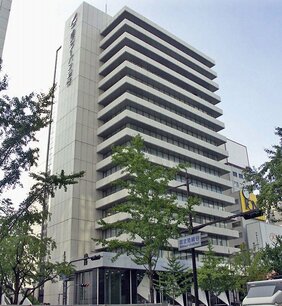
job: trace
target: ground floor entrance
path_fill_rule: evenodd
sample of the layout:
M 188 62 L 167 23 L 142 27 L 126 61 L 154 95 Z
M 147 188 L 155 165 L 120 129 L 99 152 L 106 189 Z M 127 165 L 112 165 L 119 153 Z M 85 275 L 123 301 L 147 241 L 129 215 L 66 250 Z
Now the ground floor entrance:
M 146 304 L 150 301 L 149 294 L 149 280 L 145 273 L 145 271 L 141 270 L 121 268 L 105 267 L 99 267 L 88 271 L 80 271 L 75 274 L 73 290 L 74 294 L 73 298 L 74 304 L 93 304 L 97 305 L 106 304 Z M 183 306 L 192 306 L 194 302 L 193 288 L 181 296 L 177 297 L 174 301 L 169 297 L 164 296 L 162 292 L 155 290 L 155 303 L 162 303 L 166 302 L 171 304 Z M 231 305 L 230 301 L 227 297 L 226 293 L 221 293 L 220 295 L 213 297 L 220 301 L 220 305 Z M 208 305 L 207 293 L 199 289 L 199 297 L 201 305 Z

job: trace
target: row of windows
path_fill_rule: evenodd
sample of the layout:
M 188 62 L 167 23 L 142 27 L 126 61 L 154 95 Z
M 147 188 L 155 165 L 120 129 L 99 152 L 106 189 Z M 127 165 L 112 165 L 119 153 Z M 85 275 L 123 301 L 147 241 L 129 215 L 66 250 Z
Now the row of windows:
M 115 166 L 111 168 L 106 170 L 106 171 L 103 172 L 103 178 L 104 178 L 118 171 L 123 167 L 120 166 Z
M 164 73 L 160 70 L 158 72 L 155 68 L 153 72 L 152 69 L 149 69 L 147 63 L 145 63 L 139 59 L 139 63 L 129 58 L 127 58 L 126 61 L 135 65 L 165 80 L 179 87 L 183 88 L 183 86 L 175 83 L 175 82 L 168 79 L 164 77 Z M 184 89 L 193 95 L 197 96 L 203 100 L 204 100 L 210 103 L 206 98 L 205 95 L 209 96 L 192 85 L 189 85 L 189 90 L 186 85 Z M 131 77 L 131 76 L 137 79 L 136 72 L 139 69 L 133 69 L 135 70 L 129 69 L 125 69 L 127 70 L 124 70 L 119 73 L 121 78 L 126 74 Z M 184 82 L 178 79 L 177 79 L 179 83 L 179 81 L 183 84 L 188 85 L 188 83 L 184 81 Z M 132 44 L 131 47 L 135 48 Z M 149 51 L 147 50 L 147 48 L 145 52 Z M 147 77 L 146 74 L 145 72 L 145 76 Z M 185 77 L 188 79 L 190 78 Z M 155 54 L 153 56 L 155 57 Z
M 144 152 L 145 152 L 152 155 L 163 158 L 176 163 L 187 163 L 187 159 L 185 159 L 182 157 L 177 156 L 177 153 L 171 154 L 173 153 L 167 153 L 158 149 L 152 148 L 147 146 L 144 148 Z M 207 166 L 205 166 L 194 161 L 188 161 L 190 167 L 198 170 L 215 176 L 220 177 L 220 173 L 216 170 Z M 103 177 L 105 177 L 116 171 L 113 171 L 110 169 L 104 172 L 103 173 Z M 111 155 L 111 151 L 110 151 L 103 155 L 104 159 Z M 129 142 L 126 143 L 122 145 L 126 145 L 125 146 L 129 144 Z
M 208 100 L 207 100 L 206 96 L 209 96 L 192 85 L 189 85 L 190 88 L 188 89 L 186 85 L 184 89 L 183 86 L 178 84 L 174 84 L 176 83 L 171 81 L 165 78 L 163 72 L 162 74 L 154 72 L 153 72 L 147 68 L 149 67 L 145 65 L 139 62 L 140 63 L 137 63 L 131 60 L 127 59 L 127 61 L 132 63 L 137 66 L 138 66 L 143 69 L 154 74 L 167 81 L 177 86 L 182 88 L 192 94 L 209 103 L 211 102 Z M 136 71 L 129 70 L 127 73 L 130 76 L 132 76 L 136 78 Z M 183 83 L 188 85 L 187 82 L 182 82 Z M 189 79 L 188 77 L 187 79 Z
M 204 189 L 210 190 L 214 192 L 221 193 L 222 195 L 222 188 L 219 186 L 212 184 L 204 182 L 194 178 L 190 178 L 189 180 L 191 185 L 197 187 Z M 186 178 L 182 175 L 176 175 L 176 180 L 180 182 L 184 183 L 186 182 Z
M 160 86 L 156 86 L 153 84 L 141 78 L 136 76 L 137 75 L 132 75 L 132 73 L 128 75 L 128 76 L 138 81 L 143 84 L 147 85 L 147 86 L 152 88 L 169 96 L 192 107 L 192 108 L 196 109 L 201 112 L 209 115 L 208 112 L 192 103 L 184 99 L 185 96 L 181 94 L 178 92 L 174 91 L 174 93 L 168 90 L 163 89 L 165 88 L 160 88 Z
M 227 246 L 227 239 L 222 237 L 223 236 L 211 235 L 208 239 L 212 244 L 213 245 Z M 112 229 L 103 230 L 102 233 L 102 238 L 105 239 L 113 237 L 117 237 L 118 233 L 118 230 L 114 228 L 110 228 Z M 166 251 L 161 251 L 160 257 L 167 256 Z
M 129 128 L 139 132 L 161 140 L 179 147 L 190 151 L 200 155 L 217 161 L 218 157 L 214 154 L 211 153 L 207 151 L 205 151 L 197 147 L 191 146 L 189 142 L 189 144 L 184 142 L 183 139 L 178 138 L 178 140 L 163 134 L 157 133 L 153 131 L 131 123 L 127 123 L 117 128 L 111 133 L 104 137 L 104 140 L 106 140 L 122 130 L 126 128 Z M 168 159 L 167 157 L 163 157 L 163 158 Z
M 196 132 L 192 131 L 189 127 L 184 125 L 177 121 L 170 118 L 165 119 L 161 119 L 159 115 L 157 115 L 157 116 L 139 109 L 135 107 L 128 105 L 124 107 L 121 110 L 115 114 L 115 116 L 127 109 L 132 111 L 145 117 L 153 120 L 160 123 L 175 129 L 179 130 L 184 133 L 192 136 L 196 138 L 211 144 L 217 146 L 217 143 L 209 137 L 206 137 Z
M 193 152 L 198 154 L 209 158 L 214 160 L 218 160 L 217 156 L 215 154 L 208 152 L 210 151 L 205 151 L 195 146 L 191 146 L 191 143 L 187 142 L 186 143 L 184 139 L 178 138 L 173 138 L 170 136 L 161 134 L 145 128 L 138 126 L 134 124 L 129 124 L 129 127 L 140 132 L 153 137 L 161 140 L 179 147 Z M 184 131 L 178 128 L 178 130 L 180 130 L 185 133 Z
M 220 236 L 212 236 L 209 238 L 209 242 L 210 241 L 212 245 L 227 246 L 228 246 L 228 244 L 227 239 Z
M 215 170 L 204 166 L 194 162 L 190 162 L 189 165 L 190 167 L 206 173 L 208 173 L 219 177 L 219 175 L 218 171 Z M 145 148 L 144 152 L 151 154 L 151 155 L 160 156 L 163 158 L 167 157 L 166 159 L 175 161 L 176 160 L 169 157 L 171 157 L 169 154 L 165 153 L 160 154 L 156 149 L 149 148 Z M 122 168 L 119 166 L 113 166 L 113 167 L 103 172 L 103 178 L 104 178 L 120 170 Z M 184 158 L 183 160 L 179 158 L 179 163 L 185 163 Z
M 132 58 L 127 58 L 126 60 L 131 63 L 132 63 L 137 66 L 160 77 L 160 78 L 164 78 L 164 72 L 160 69 L 154 69 L 154 71 L 151 71 L 153 70 L 148 68 L 151 66 L 148 66 L 147 62 L 145 63 L 141 60 L 138 57 L 138 62 L 135 60 L 130 59 Z M 189 90 L 189 92 L 195 95 L 200 97 L 201 99 L 206 100 L 205 98 L 198 89 L 191 85 L 189 86 L 194 88 Z M 152 59 L 158 63 L 162 64 L 160 65 L 166 65 L 162 62 L 163 60 L 163 58 L 159 56 L 157 57 L 162 59 L 161 60 L 161 61 L 156 60 L 156 54 L 152 54 L 154 55 L 151 57 L 149 56 Z M 148 50 L 146 48 L 145 51 L 148 57 Z M 177 78 L 180 82 L 187 84 L 187 82 L 184 82 L 180 80 Z M 182 75 L 182 77 L 187 78 L 185 79 L 191 80 L 187 77 Z M 167 76 L 168 74 L 171 78 L 171 75 L 166 73 Z M 183 87 L 180 85 L 176 85 L 181 87 Z M 131 45 L 131 47 L 133 47 L 134 48 L 135 47 Z M 165 79 L 170 82 L 170 80 Z M 171 83 L 175 84 L 174 82 Z M 139 51 L 138 48 L 137 51 Z M 149 53 L 151 53 L 150 50 Z M 198 84 L 199 85 L 201 86 L 202 85 Z
M 170 60 L 166 59 L 167 55 L 170 57 L 175 58 L 181 63 L 188 67 L 194 70 L 202 75 L 206 74 L 200 71 L 204 70 L 197 64 L 192 62 L 186 57 L 173 50 L 168 47 L 145 34 L 140 32 L 136 32 L 136 29 L 133 31 L 126 29 L 121 33 L 128 33 L 133 36 L 144 41 L 148 44 L 153 46 L 157 49 L 161 51 L 164 55 L 157 55 L 161 59 L 157 62 L 163 63 L 163 61 L 165 66 L 169 66 Z M 131 44 L 130 43 L 130 47 L 138 52 L 142 52 L 145 54 L 152 54 L 151 58 L 155 60 L 155 52 L 151 51 L 137 43 Z M 195 59 L 195 56 L 186 50 L 182 49 L 178 47 L 175 48 L 181 50 L 185 54 Z M 158 36 L 158 34 L 145 27 L 141 23 L 137 24 L 142 27 L 146 30 Z M 162 41 L 164 40 L 169 45 L 175 47 L 175 45 L 167 40 L 160 36 L 159 37 Z M 139 49 L 142 48 L 142 51 Z M 112 44 L 113 42 L 109 43 Z
M 110 228 L 112 229 L 103 230 L 102 233 L 102 239 L 108 239 L 106 238 L 116 237 L 118 233 L 118 230 L 115 228 Z
M 194 179 L 190 179 L 190 184 L 193 186 L 198 187 L 203 189 L 212 191 L 218 193 L 222 194 L 222 188 L 218 186 L 204 182 L 202 182 L 199 180 L 192 178 Z M 121 187 L 116 185 L 112 185 L 102 192 L 103 197 L 109 196 L 110 195 L 121 190 Z M 173 192 L 173 191 L 169 193 L 174 193 L 179 201 L 186 201 L 187 197 L 188 196 L 182 193 Z M 186 182 L 186 180 L 183 176 L 177 175 L 176 180 L 179 182 Z
M 105 190 L 104 189 L 102 193 L 103 197 L 106 197 L 121 190 L 122 188 L 120 186 L 116 185 L 113 185 L 109 187 Z
M 240 220 L 232 223 L 232 228 L 237 228 L 242 226 L 242 221 Z
M 167 110 L 178 115 L 196 123 L 209 129 L 213 131 L 216 131 L 213 127 L 204 122 L 203 120 L 197 119 L 189 114 L 187 113 L 183 113 L 183 110 L 178 110 L 174 104 L 174 107 L 171 107 L 166 104 L 167 103 L 162 103 L 158 102 L 153 99 L 149 98 L 149 97 L 135 92 L 131 90 L 128 90 L 127 92 L 151 103 Z
M 216 209 L 224 211 L 225 209 L 223 203 L 217 201 L 204 198 L 202 200 L 202 205 L 213 209 Z
M 220 210 L 225 210 L 222 203 L 215 200 L 211 200 L 204 198 L 202 200 L 203 207 L 204 206 Z M 178 201 L 187 201 L 187 194 L 186 192 L 176 191 L 171 192 L 176 195 Z
M 203 215 L 197 214 L 197 215 L 193 217 L 193 221 L 200 224 L 205 224 L 212 221 L 214 221 L 219 218 L 214 216 L 208 215 Z M 213 225 L 213 226 L 223 228 L 227 228 L 227 224 L 224 222 L 219 222 L 214 224 Z
M 209 183 L 203 182 L 199 180 L 193 178 L 191 179 L 190 180 L 190 185 L 200 188 L 208 190 L 222 194 L 222 188 L 216 185 L 214 185 Z M 105 197 L 118 191 L 122 189 L 115 185 L 112 186 L 103 191 L 103 197 Z M 179 183 L 183 183 L 186 182 L 186 178 L 180 175 L 178 175 L 177 174 L 176 179 Z M 181 201 L 183 200 L 183 194 L 178 195 L 177 193 L 177 199 Z
M 217 209 L 222 211 L 226 211 L 225 210 L 222 203 L 219 202 L 214 200 L 211 200 L 204 198 L 202 200 L 202 205 L 213 209 Z M 172 192 L 178 197 L 176 198 L 180 201 L 187 201 L 187 195 L 186 193 L 178 192 Z M 113 215 L 114 213 L 112 210 L 112 208 L 102 209 L 102 218 L 104 218 Z
M 234 171 L 233 172 L 233 176 L 236 177 L 240 177 L 238 178 L 243 179 L 244 177 L 242 173 L 238 173 Z

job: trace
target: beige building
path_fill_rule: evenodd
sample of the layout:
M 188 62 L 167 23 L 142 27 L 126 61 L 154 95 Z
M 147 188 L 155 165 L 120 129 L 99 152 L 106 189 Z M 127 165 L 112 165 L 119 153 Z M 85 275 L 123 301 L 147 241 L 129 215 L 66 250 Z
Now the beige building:
M 242 190 L 244 181 L 244 176 L 243 171 L 246 167 L 250 167 L 248 153 L 246 146 L 232 140 L 228 139 L 227 140 L 225 147 L 229 154 L 228 158 L 226 159 L 226 163 L 230 168 L 230 172 L 224 176 L 230 181 L 233 187 L 224 193 L 234 198 L 235 202 L 226 209 L 234 214 L 242 212 L 242 200 L 240 192 Z M 229 228 L 239 231 L 239 237 L 229 241 L 229 245 L 233 247 L 239 247 L 243 243 L 247 244 L 247 237 L 245 229 L 245 225 L 251 221 L 249 220 L 244 220 L 243 218 L 239 218 L 229 224 Z
M 89 304 L 111 304 L 144 302 L 148 297 L 146 290 L 146 280 L 143 276 L 141 267 L 137 267 L 125 256 L 115 263 L 111 261 L 113 255 L 94 243 L 91 238 L 100 237 L 112 237 L 116 233 L 102 230 L 96 222 L 103 217 L 107 221 L 118 217 L 109 213 L 109 208 L 126 198 L 126 190 L 117 190 L 111 183 L 121 177 L 121 171 L 111 163 L 111 146 L 125 144 L 135 135 L 140 134 L 144 139 L 148 156 L 152 162 L 163 164 L 170 167 L 184 161 L 192 166 L 188 169 L 191 182 L 190 189 L 192 194 L 197 195 L 201 198 L 201 204 L 196 209 L 194 225 L 208 222 L 220 217 L 230 216 L 225 208 L 234 203 L 233 197 L 224 193 L 233 186 L 225 176 L 231 171 L 225 163 L 228 154 L 225 148 L 226 138 L 220 133 L 225 127 L 219 118 L 222 114 L 222 110 L 218 105 L 221 101 L 216 93 L 218 86 L 215 80 L 217 76 L 213 69 L 214 61 L 204 54 L 126 6 L 116 16 L 112 17 L 84 2 L 66 22 L 58 108 L 53 166 L 53 171 L 57 172 L 63 169 L 68 173 L 86 170 L 84 178 L 77 184 L 69 188 L 67 192 L 59 192 L 50 204 L 51 220 L 48 225 L 48 235 L 56 240 L 57 248 L 52 255 L 52 260 L 62 260 L 65 254 L 67 260 L 75 260 L 83 257 L 85 253 L 91 254 L 98 253 L 103 256 L 100 260 L 91 262 L 84 266 L 82 262 L 77 263 L 78 272 L 69 287 L 69 302 Z M 221 223 L 204 228 L 217 253 L 226 256 L 237 250 L 229 245 L 229 240 L 238 237 L 238 232 Z M 62 292 L 61 283 L 45 287 L 45 302 L 57 303 Z M 178 201 L 186 201 L 186 187 L 178 187 L 177 192 Z M 186 175 L 182 172 L 172 184 L 176 186 L 184 182 Z M 186 251 L 180 255 L 190 265 L 190 254 Z M 200 261 L 201 253 L 208 247 L 201 247 L 196 250 Z M 79 285 L 86 282 L 91 285 L 85 287 Z M 175 248 L 177 252 L 177 241 L 173 241 Z

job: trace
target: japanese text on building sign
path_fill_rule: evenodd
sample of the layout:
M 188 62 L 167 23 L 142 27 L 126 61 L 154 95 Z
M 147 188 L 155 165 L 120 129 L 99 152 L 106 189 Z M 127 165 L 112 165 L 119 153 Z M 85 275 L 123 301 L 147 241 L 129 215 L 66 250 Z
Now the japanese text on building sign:
M 74 53 L 73 53 L 75 42 L 76 30 L 75 28 L 77 21 L 78 14 L 76 13 L 72 19 L 70 25 L 71 32 L 70 35 L 69 54 L 68 65 L 67 80 L 66 85 L 69 86 L 70 86 L 72 81 L 73 69 Z

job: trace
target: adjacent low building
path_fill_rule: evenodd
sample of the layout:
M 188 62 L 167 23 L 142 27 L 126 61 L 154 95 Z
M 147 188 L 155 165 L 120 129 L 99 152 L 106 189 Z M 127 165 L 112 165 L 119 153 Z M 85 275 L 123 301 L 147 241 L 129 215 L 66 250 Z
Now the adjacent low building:
M 249 249 L 255 250 L 259 250 L 265 248 L 267 244 L 268 245 L 270 246 L 274 246 L 275 242 L 276 242 L 277 236 L 282 236 L 282 226 L 267 223 L 263 222 L 254 221 L 249 223 L 246 227 L 247 231 L 247 237 L 248 245 Z

